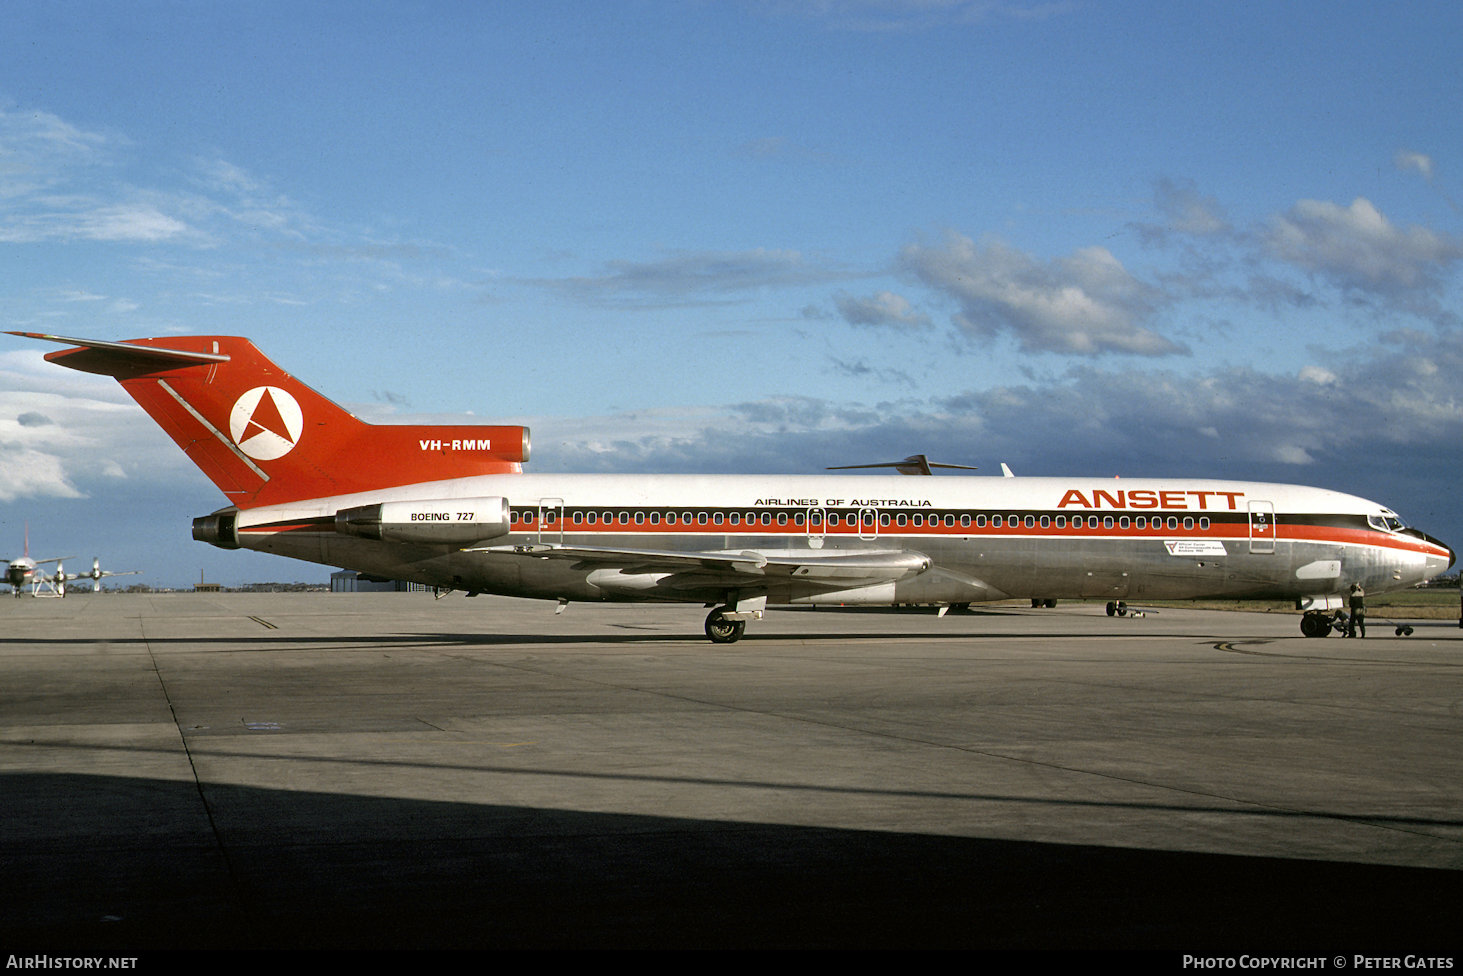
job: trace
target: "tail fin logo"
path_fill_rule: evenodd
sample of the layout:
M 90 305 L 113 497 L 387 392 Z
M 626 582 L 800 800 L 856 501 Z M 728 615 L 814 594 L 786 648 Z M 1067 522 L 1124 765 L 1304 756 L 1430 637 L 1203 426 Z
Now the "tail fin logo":
M 234 404 L 230 416 L 230 433 L 233 440 L 244 453 L 255 460 L 268 461 L 282 457 L 295 447 L 303 427 L 302 410 L 294 397 L 281 387 L 255 387 L 241 395 Z

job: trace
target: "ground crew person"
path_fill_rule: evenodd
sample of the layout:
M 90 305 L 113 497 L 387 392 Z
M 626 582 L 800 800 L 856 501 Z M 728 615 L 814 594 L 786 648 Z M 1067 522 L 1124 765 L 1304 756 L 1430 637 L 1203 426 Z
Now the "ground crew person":
M 1350 615 L 1348 637 L 1356 637 L 1359 629 L 1361 638 L 1365 638 L 1365 607 L 1364 602 L 1365 594 L 1360 582 L 1352 584 L 1350 588 L 1349 607 Z

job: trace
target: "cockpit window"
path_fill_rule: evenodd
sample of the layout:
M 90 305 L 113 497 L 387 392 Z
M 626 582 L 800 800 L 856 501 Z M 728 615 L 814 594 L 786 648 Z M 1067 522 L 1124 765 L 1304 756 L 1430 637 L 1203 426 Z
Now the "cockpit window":
M 1369 526 L 1380 531 L 1400 532 L 1405 526 L 1395 515 L 1390 513 L 1380 515 L 1369 515 L 1367 519 Z

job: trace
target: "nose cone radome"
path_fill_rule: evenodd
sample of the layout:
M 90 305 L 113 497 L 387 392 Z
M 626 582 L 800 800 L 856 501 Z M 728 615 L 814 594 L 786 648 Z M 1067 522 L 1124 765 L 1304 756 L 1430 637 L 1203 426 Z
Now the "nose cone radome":
M 1432 536 L 1423 534 L 1423 538 L 1433 549 L 1426 555 L 1426 577 L 1431 578 L 1449 570 L 1456 563 L 1456 554 L 1453 549 Z

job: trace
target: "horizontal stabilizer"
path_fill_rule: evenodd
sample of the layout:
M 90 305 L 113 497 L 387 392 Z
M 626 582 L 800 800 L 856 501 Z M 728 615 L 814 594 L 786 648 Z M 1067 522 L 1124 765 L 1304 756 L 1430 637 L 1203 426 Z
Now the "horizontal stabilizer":
M 116 376 L 122 373 L 172 367 L 184 364 L 228 363 L 230 357 L 223 353 L 184 350 L 136 343 L 165 341 L 161 340 L 139 340 L 135 343 L 126 343 L 66 337 L 48 334 L 25 332 L 9 332 L 8 334 L 80 347 L 80 349 L 47 354 L 46 359 L 78 370 Z

